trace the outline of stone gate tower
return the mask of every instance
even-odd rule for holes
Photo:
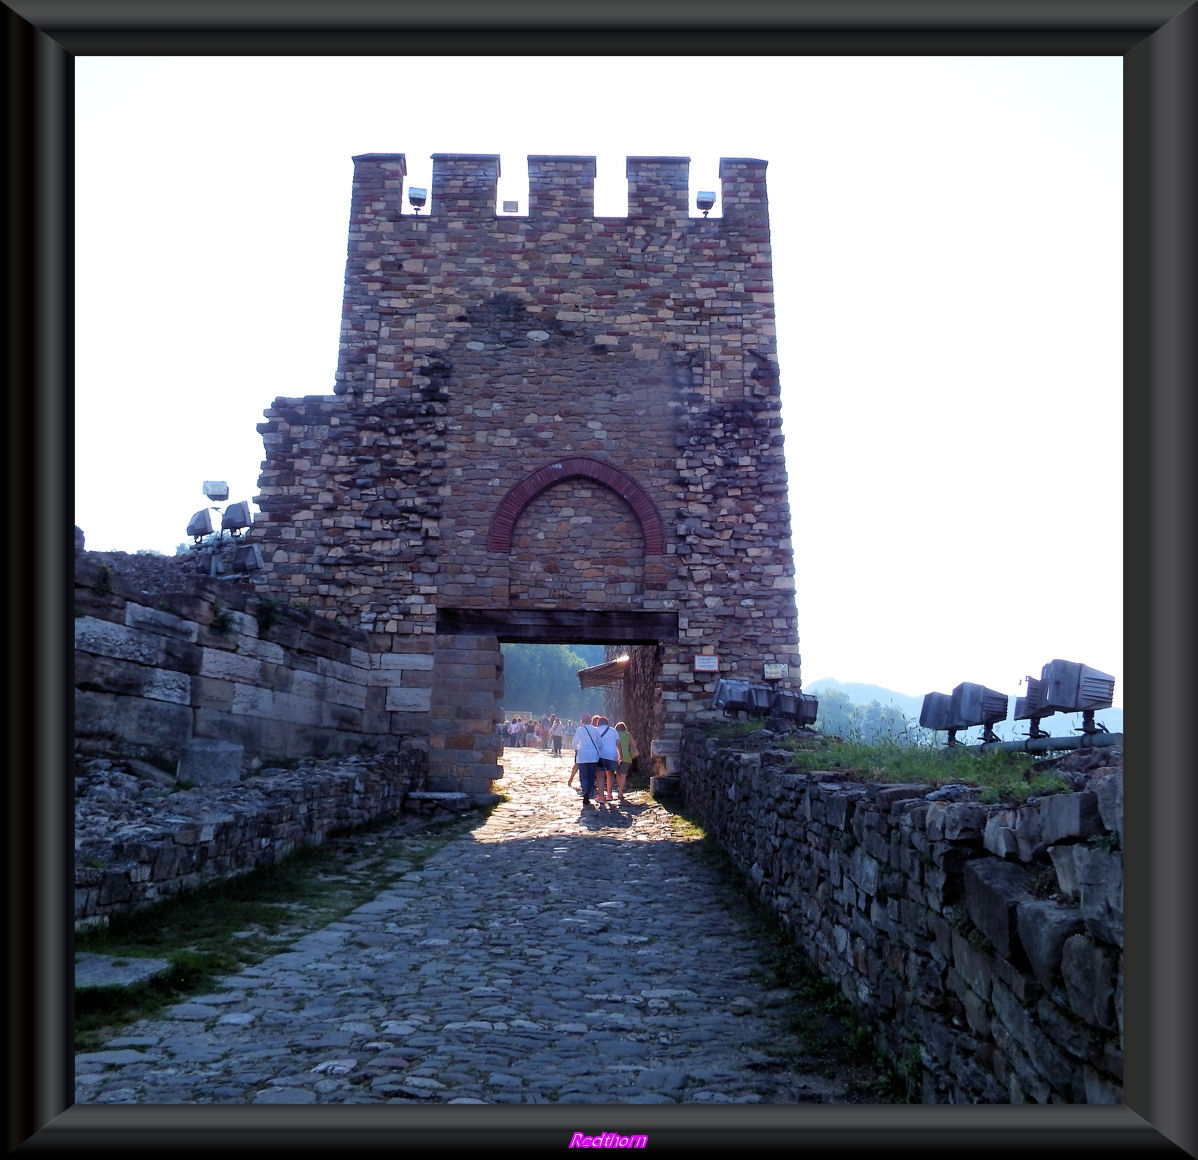
[[[794,568],[783,444],[764,160],[725,157],[720,164],[722,216],[692,217],[688,207],[689,158],[628,157],[628,217],[595,217],[593,156],[530,156],[527,214],[497,213],[498,155],[435,155],[426,211],[405,213],[405,155],[373,154],[355,157],[339,361],[333,395],[275,399],[260,427],[266,449],[252,539],[263,551],[261,582],[270,592],[366,630],[372,643],[372,709],[389,731],[428,738],[431,788],[484,792],[496,774],[504,641],[656,645],[662,742],[710,712],[711,694],[720,675],[760,682],[764,663],[788,664],[792,689],[799,679]]]

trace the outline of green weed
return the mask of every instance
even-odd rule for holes
[[[212,608],[213,616],[210,624],[211,630],[215,633],[223,635],[232,631],[235,623],[232,612],[219,601],[214,601]]]

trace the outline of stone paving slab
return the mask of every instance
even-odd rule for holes
[[[91,953],[76,954],[74,975],[76,990],[131,987],[148,981],[157,976],[169,973],[171,966],[170,961],[158,959],[118,957]]]

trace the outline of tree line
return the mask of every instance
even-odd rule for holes
[[[531,713],[538,718],[547,713],[555,713],[563,719],[578,722],[584,717],[604,713],[604,688],[581,689],[577,674],[579,670],[604,663],[604,645],[574,645],[502,643],[501,650],[504,660],[504,684],[503,707],[508,712]]]

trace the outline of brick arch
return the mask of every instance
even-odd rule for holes
[[[512,533],[520,514],[535,497],[552,485],[574,477],[584,477],[592,479],[613,491],[628,503],[639,521],[644,539],[646,555],[662,555],[665,550],[665,534],[663,522],[653,502],[640,486],[624,473],[607,463],[586,457],[571,457],[553,462],[530,473],[511,488],[497,506],[491,520],[487,542],[487,551],[504,552],[510,551]]]

